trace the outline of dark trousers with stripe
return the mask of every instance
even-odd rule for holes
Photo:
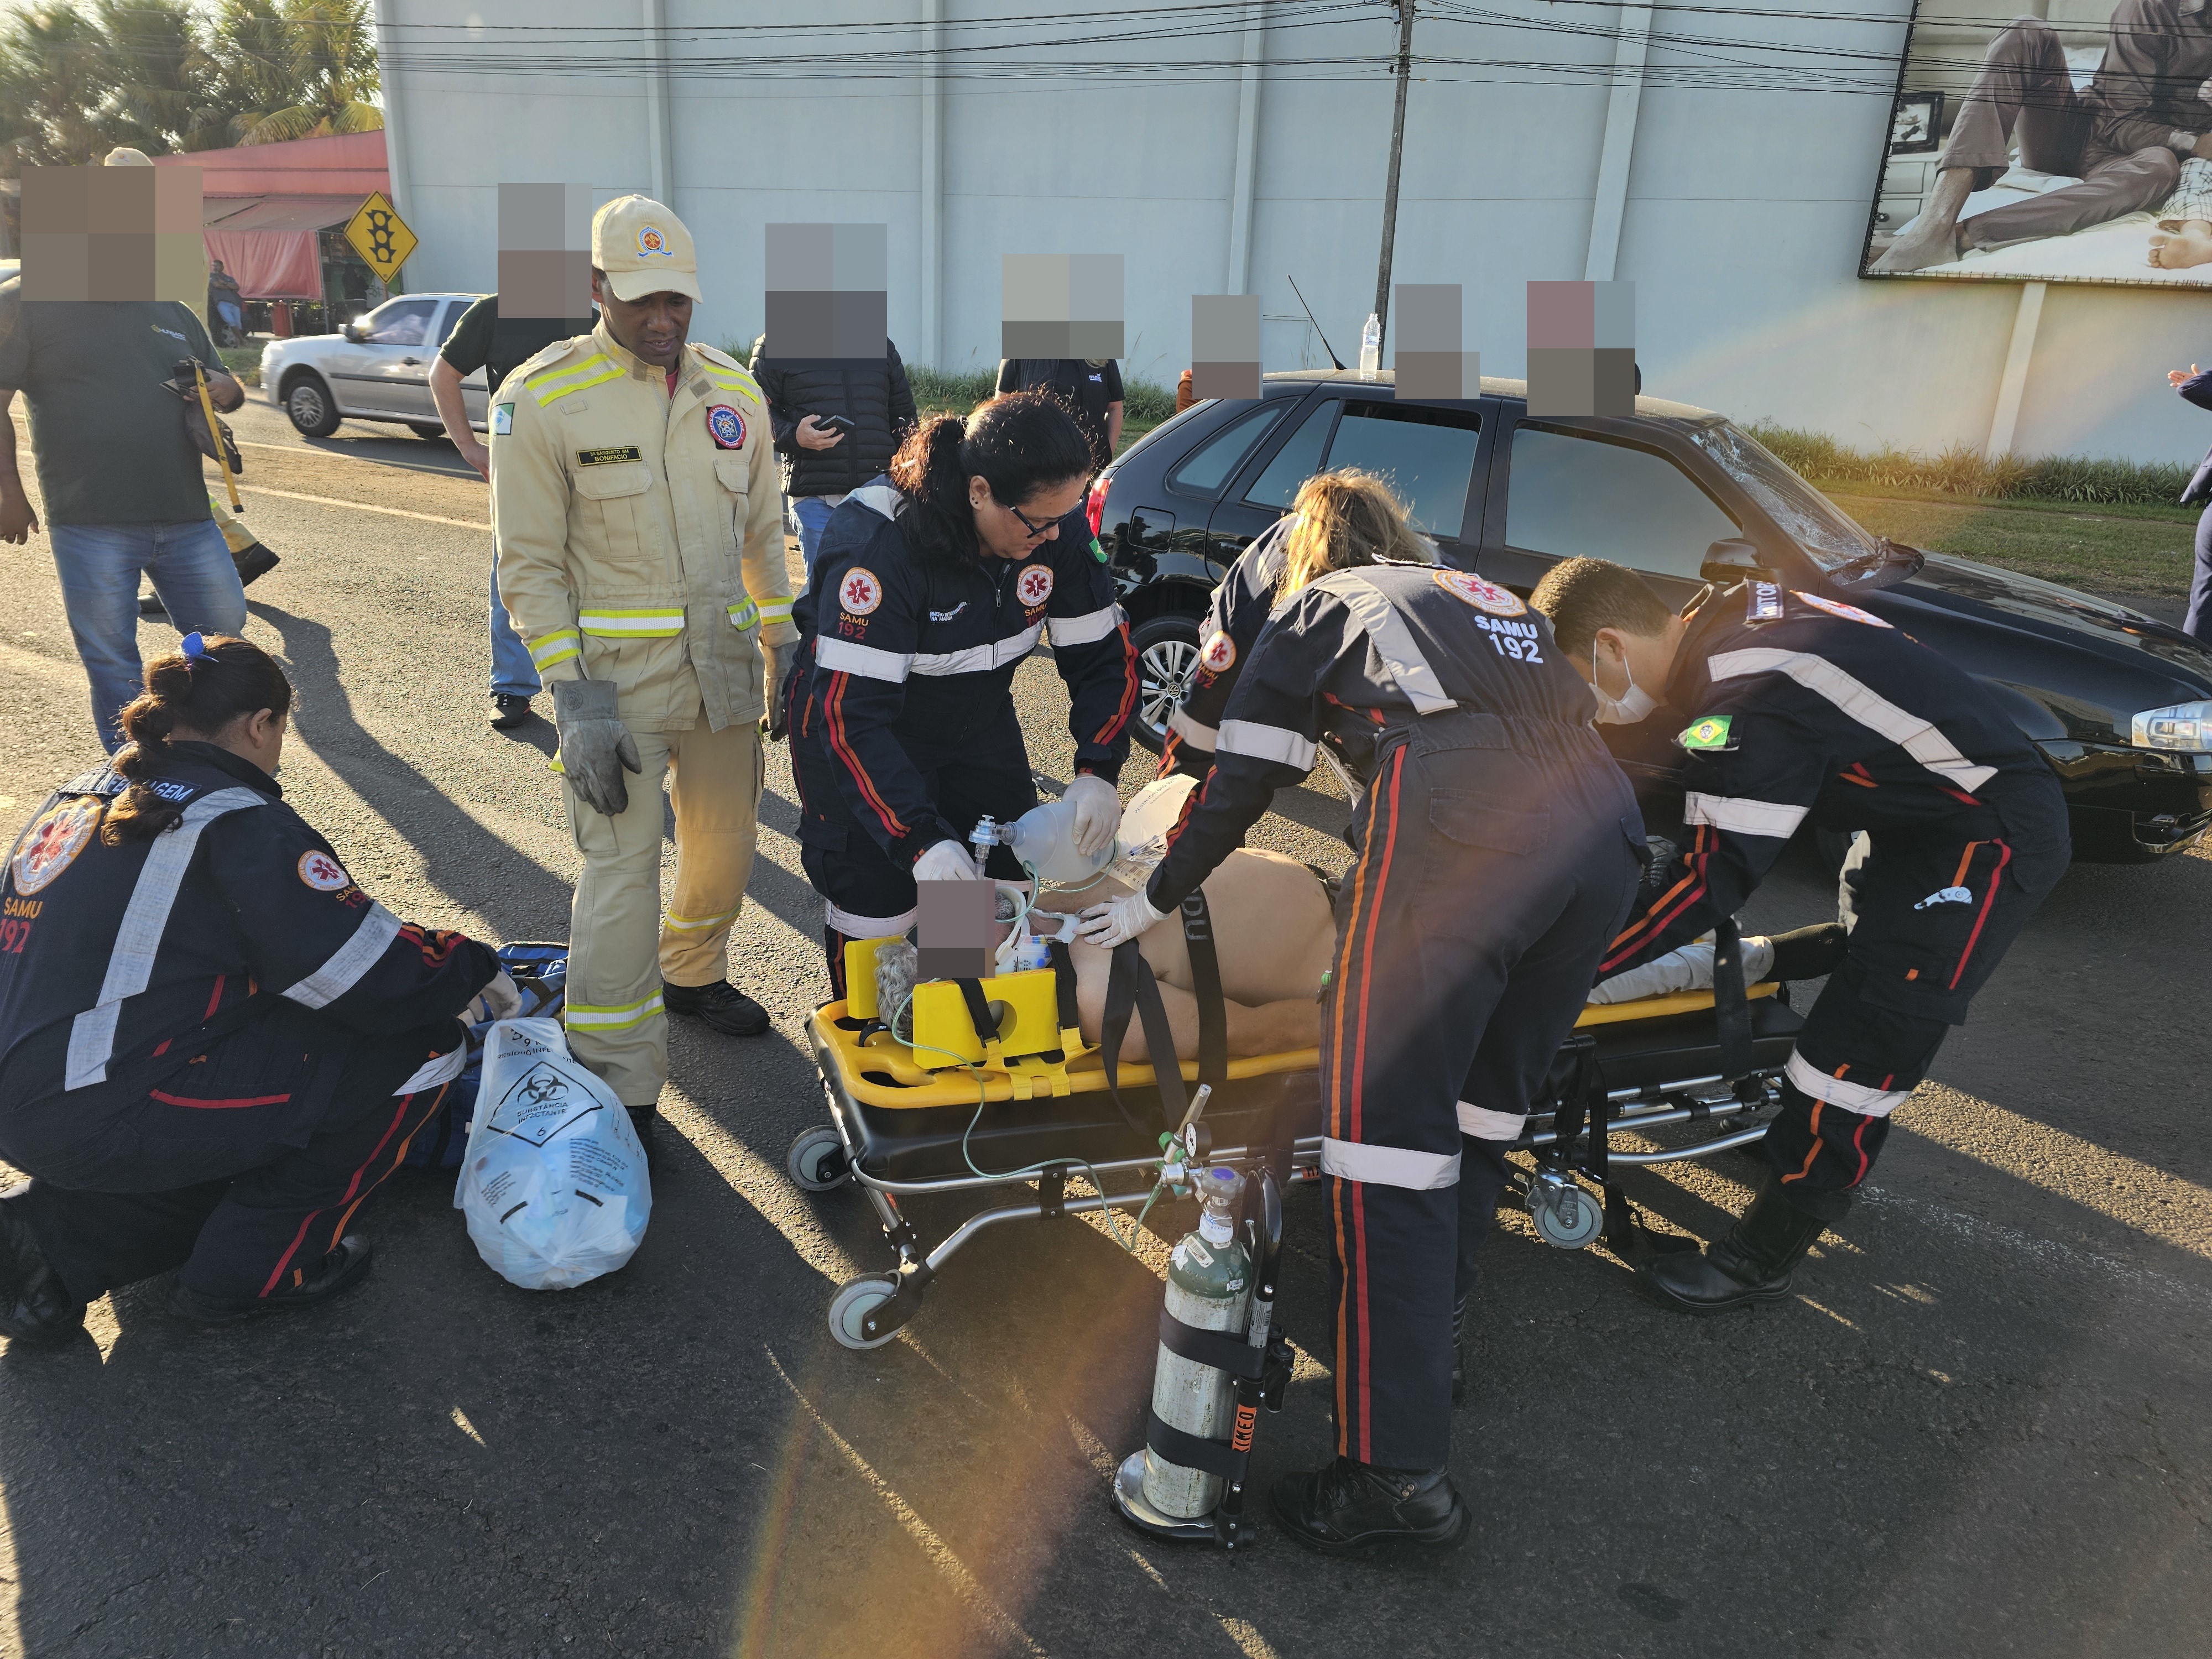
[[[1452,1309],[1498,1192],[1494,1169],[1465,1171],[1456,1103],[1463,1097],[1497,1112],[1524,1113],[1582,1007],[1602,949],[1623,923],[1635,891],[1643,825],[1628,786],[1593,733],[1547,725],[1528,732],[1487,717],[1441,716],[1414,723],[1408,739],[1386,750],[1352,825],[1358,856],[1343,881],[1331,992],[1323,1009],[1321,1060],[1328,1127],[1322,1164],[1331,1181],[1339,1453],[1365,1462],[1401,1468],[1437,1468],[1449,1453]]]
[[[801,795],[801,866],[813,887],[837,910],[850,915],[887,920],[909,916],[917,905],[917,889],[910,871],[895,865],[853,814],[839,786],[836,761],[819,735],[793,739],[793,771]],[[965,836],[986,813],[1002,823],[1019,817],[1038,804],[1031,769],[1016,712],[1010,702],[1001,715],[986,718],[974,738],[954,750],[909,752],[939,816]],[[824,940],[834,997],[844,997],[843,945],[854,935],[825,923]],[[1009,848],[994,848],[988,867],[994,878],[1020,882],[1024,872]]]
[[[1839,890],[1840,919],[1851,929],[1850,949],[1807,1015],[1786,1075],[1783,1108],[1760,1145],[1771,1166],[1799,1207],[1831,1220],[1840,1218],[1849,1190],[1867,1178],[1887,1139],[1890,1115],[1923,1079],[1951,1026],[1964,1023],[1969,1005],[2069,864],[2070,851],[2063,800],[2055,784],[2034,792],[2002,822],[1882,831],[1858,838],[1845,860]]]
[[[437,1055],[452,1053],[465,1036],[455,1020],[387,1037],[363,1037],[308,1012],[284,1006],[216,1042],[133,1098],[115,1099],[100,1087],[73,1091],[0,1115],[0,1153],[33,1178],[8,1198],[72,1295],[86,1300],[174,1267],[188,1287],[213,1303],[241,1307],[312,1274],[372,1192],[399,1165],[410,1139],[442,1106],[448,1084],[395,1093]]]

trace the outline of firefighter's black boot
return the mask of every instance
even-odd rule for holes
[[[1343,1554],[1364,1552],[1379,1545],[1401,1542],[1441,1547],[1457,1547],[1470,1528],[1471,1516],[1444,1470],[1419,1471],[1389,1469],[1341,1457],[1319,1470],[1282,1476],[1273,1490],[1273,1505],[1280,1525],[1298,1542],[1323,1553]]]
[[[1698,1254],[1667,1255],[1648,1262],[1638,1270],[1639,1281],[1657,1300],[1678,1310],[1703,1315],[1786,1298],[1791,1290],[1793,1269],[1826,1227],[1848,1207],[1849,1194],[1822,1194],[1822,1207],[1833,1212],[1828,1218],[1812,1214],[1786,1194],[1771,1170],[1751,1206],[1725,1237]]]

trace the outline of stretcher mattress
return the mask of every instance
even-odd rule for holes
[[[1055,1096],[1040,1078],[980,1068],[927,1072],[915,1066],[911,1051],[880,1029],[862,1037],[863,1023],[848,1018],[842,1000],[817,1008],[809,1034],[825,1086],[872,1180],[923,1182],[970,1174],[969,1161],[987,1173],[1061,1158],[1106,1163],[1153,1155],[1163,1113],[1152,1066],[1126,1063],[1119,1070],[1121,1098],[1147,1133],[1134,1134],[1106,1091],[1103,1066],[1095,1050],[1067,1065],[1066,1093]],[[1587,1010],[1577,1027],[1590,1036],[1597,1070],[1607,1091],[1656,1086],[1716,1075],[1719,1063],[1711,993],[1690,992]],[[1210,1101],[1206,1115],[1214,1146],[1226,1148],[1319,1135],[1322,1126],[1316,1049],[1230,1060],[1226,1081]],[[1801,1022],[1769,982],[1750,991],[1754,1066],[1760,1071],[1778,1070],[1785,1061]],[[1539,1101],[1542,1110],[1572,1079],[1577,1066],[1563,1054]],[[1187,1084],[1196,1083],[1195,1061],[1181,1065]]]

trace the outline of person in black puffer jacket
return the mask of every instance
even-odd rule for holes
[[[799,523],[802,552],[810,582],[823,530],[835,507],[851,492],[885,471],[902,440],[917,424],[916,407],[900,355],[888,339],[881,365],[829,366],[812,360],[784,367],[773,361],[765,333],[755,342],[750,368],[768,401],[775,447],[781,460],[783,486]],[[823,420],[836,416],[851,422],[848,428],[823,425]]]

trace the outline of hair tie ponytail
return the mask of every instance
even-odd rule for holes
[[[174,758],[169,738],[179,729],[210,737],[262,709],[285,715],[292,706],[293,690],[279,666],[260,647],[245,640],[218,635],[210,640],[197,630],[183,638],[178,652],[147,664],[143,692],[123,708],[118,720],[128,742],[109,763],[112,770],[131,786],[106,811],[101,838],[108,845],[152,839],[181,820],[182,808],[156,794],[150,786]]]
[[[1065,407],[1047,394],[1030,392],[999,396],[981,405],[965,420],[945,415],[916,428],[903,441],[889,470],[894,483],[913,504],[911,534],[925,562],[945,564],[971,563],[979,557],[969,480],[981,476],[995,501],[1018,507],[1042,490],[1089,477],[1092,465],[1088,441]]]

